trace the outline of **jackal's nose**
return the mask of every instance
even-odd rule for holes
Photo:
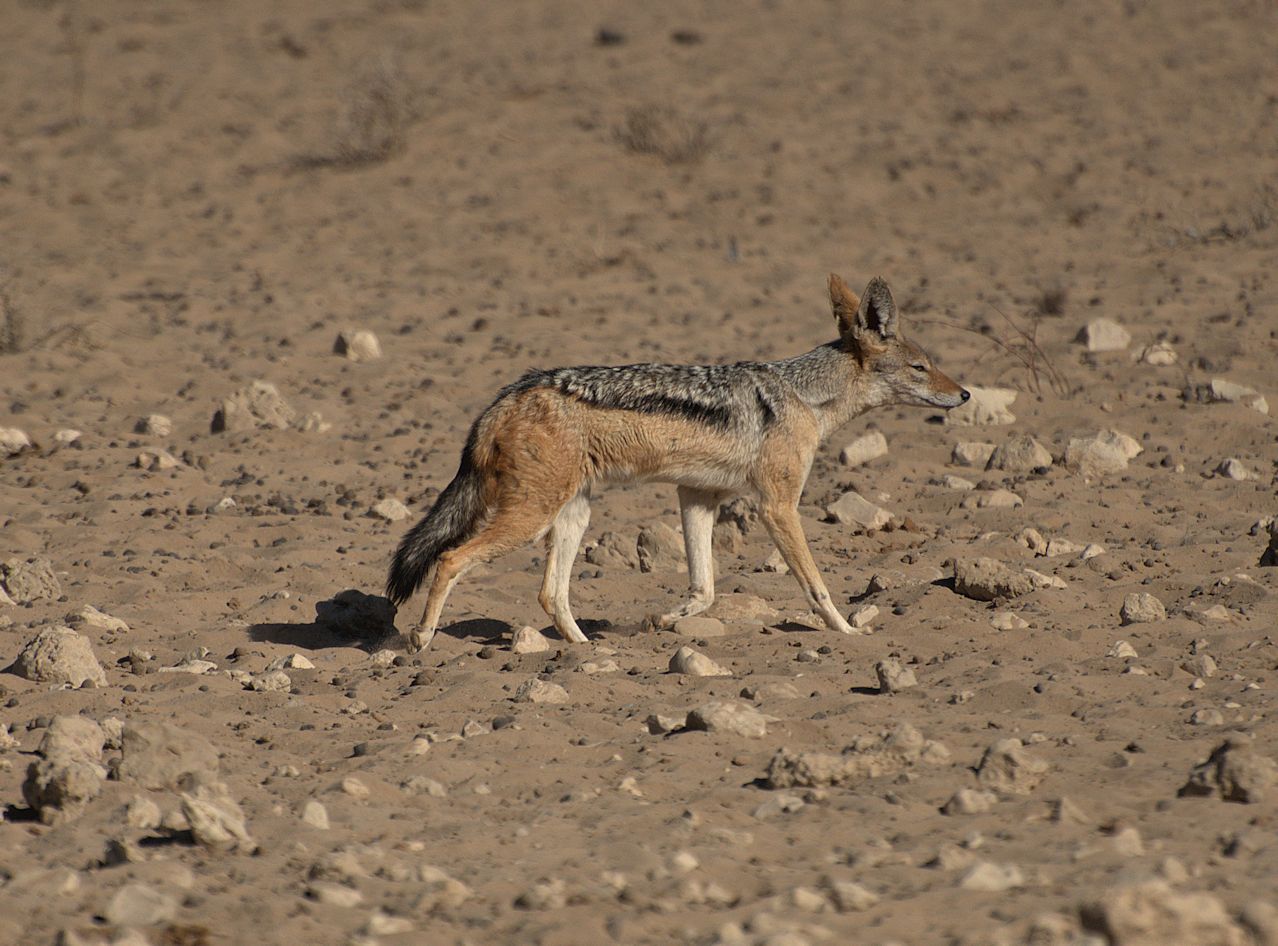
[[[971,395],[969,391],[963,388],[960,395],[961,401],[965,403],[970,399]]]

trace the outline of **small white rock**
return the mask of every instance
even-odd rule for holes
[[[838,500],[827,505],[825,510],[830,520],[845,525],[853,525],[867,531],[882,529],[893,518],[891,513],[867,500],[855,491],[847,491]]]
[[[712,638],[725,636],[727,632],[723,622],[715,618],[699,615],[679,618],[673,625],[674,632],[685,637],[699,637]]]
[[[1161,367],[1175,365],[1178,360],[1178,356],[1171,344],[1165,341],[1161,341],[1142,348],[1137,357],[1138,362],[1148,365]]]
[[[529,626],[525,626],[516,630],[512,636],[511,651],[516,654],[526,654],[544,652],[550,650],[550,641],[536,629]]]
[[[378,338],[373,332],[365,330],[347,330],[340,333],[334,345],[334,353],[343,355],[350,361],[356,363],[366,363],[380,359],[383,353]]]
[[[302,822],[318,830],[329,830],[330,823],[327,811],[324,805],[318,801],[313,799],[307,801],[302,810],[301,817]]]
[[[859,466],[871,461],[888,453],[888,445],[886,439],[880,431],[870,431],[857,438],[843,448],[840,454],[840,461],[847,466]]]
[[[139,469],[152,472],[161,472],[176,469],[183,465],[181,461],[163,448],[146,448],[139,452],[136,457],[133,465]]]
[[[136,433],[159,437],[167,437],[172,434],[173,426],[171,419],[164,415],[154,414],[139,419],[134,428]]]
[[[998,864],[982,861],[974,865],[964,874],[959,883],[960,887],[967,890],[986,892],[1001,892],[1023,886],[1024,882],[1023,874],[1017,866],[1009,864]]]
[[[996,444],[984,442],[959,442],[953,448],[950,461],[957,465],[984,469],[996,448]]]
[[[1126,350],[1132,341],[1130,333],[1115,321],[1105,318],[1098,318],[1090,321],[1078,334],[1076,341],[1085,344],[1089,352],[1106,352]]]
[[[731,676],[732,672],[701,653],[687,646],[683,646],[678,649],[671,659],[669,665],[669,672],[694,676]]]
[[[952,474],[944,474],[941,478],[941,485],[948,489],[959,491],[969,491],[975,489],[976,484],[968,479]]]
[[[410,517],[411,513],[407,506],[397,498],[387,497],[377,502],[371,507],[370,512],[374,517],[380,518],[388,522],[400,522]]]
[[[289,676],[281,670],[274,670],[252,675],[250,689],[256,692],[288,692],[292,686],[292,682]]]
[[[1162,602],[1152,594],[1144,593],[1131,593],[1125,597],[1120,610],[1120,620],[1123,625],[1160,621],[1166,618],[1166,611]]]
[[[1134,647],[1127,640],[1118,640],[1109,650],[1106,656],[1110,658],[1121,659],[1134,659],[1138,657],[1138,654]]]
[[[1029,627],[1029,623],[1012,612],[996,612],[991,619],[991,625],[996,629],[1002,631],[1020,630]]]
[[[948,426],[987,426],[1013,424],[1016,418],[1010,411],[1010,407],[1019,393],[1012,389],[978,387],[969,385],[967,389],[970,394],[969,400],[964,404],[947,412],[944,423]]]
[[[874,668],[881,693],[895,693],[918,685],[914,672],[908,667],[902,666],[899,661],[893,658],[889,658],[876,663]]]
[[[879,616],[880,610],[876,605],[871,604],[864,605],[849,615],[848,620],[852,627],[862,629],[867,627]]]
[[[514,699],[518,702],[528,702],[546,704],[563,704],[569,702],[569,695],[565,688],[556,683],[548,682],[534,676],[523,683],[515,692]]]
[[[1226,458],[1215,468],[1214,472],[1226,478],[1237,481],[1241,481],[1255,478],[1250,470],[1238,458]]]
[[[27,434],[22,430],[15,428],[6,428],[0,427],[0,455],[7,456],[13,456],[25,450],[32,449],[33,445]]]

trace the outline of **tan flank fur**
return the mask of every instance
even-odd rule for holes
[[[833,602],[804,538],[797,506],[816,451],[824,438],[855,416],[885,404],[910,404],[951,409],[967,400],[969,393],[935,367],[922,349],[899,336],[896,306],[886,282],[874,278],[859,299],[838,275],[829,276],[829,294],[840,338],[803,355],[775,362],[714,366],[637,365],[605,368],[569,368],[530,373],[503,390],[473,425],[456,478],[399,546],[388,580],[388,595],[400,605],[424,582],[428,587],[424,614],[408,636],[410,651],[421,650],[432,640],[450,589],[468,569],[545,536],[547,550],[546,569],[538,599],[564,640],[587,642],[569,607],[569,582],[574,559],[589,519],[589,498],[593,486],[614,482],[659,481],[677,485],[691,588],[691,599],[658,619],[661,626],[708,609],[714,600],[712,529],[718,505],[742,493],[757,498],[762,521],[813,609],[832,630],[855,633]]]

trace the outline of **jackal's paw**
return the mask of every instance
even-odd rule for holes
[[[409,654],[414,654],[423,650],[428,647],[435,634],[434,629],[428,630],[419,626],[412,629],[408,635],[407,650]]]

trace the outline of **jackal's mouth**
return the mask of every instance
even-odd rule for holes
[[[947,409],[951,409],[959,406],[965,403],[970,399],[971,395],[969,391],[965,389],[959,389],[959,391],[950,395],[939,395],[929,400],[933,406],[941,407]]]

